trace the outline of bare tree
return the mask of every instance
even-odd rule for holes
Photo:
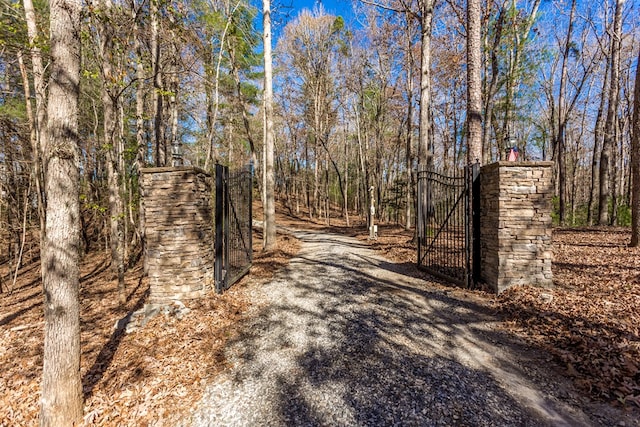
[[[163,93],[164,89],[160,67],[161,67],[160,24],[160,17],[159,0],[150,0],[151,38],[151,60],[154,90],[153,93],[153,111],[154,123],[155,145],[155,166],[166,166],[166,145],[164,127],[163,110]]]
[[[640,51],[639,49],[638,60],[636,70],[634,96],[634,105],[632,131],[632,146],[631,150],[632,170],[632,226],[631,231],[632,233],[630,246],[635,247],[640,246]]]
[[[625,0],[616,0],[615,13],[613,29],[613,33],[611,39],[610,52],[611,72],[609,91],[609,99],[605,124],[604,129],[604,137],[601,155],[599,173],[600,177],[599,184],[598,225],[607,225],[609,222],[609,203],[611,194],[610,187],[610,182],[611,154],[616,138],[616,119],[618,106],[619,94],[620,55],[622,12]]]
[[[412,149],[413,141],[413,111],[414,87],[413,76],[414,62],[412,44],[413,40],[411,26],[409,25],[410,19],[408,11],[405,15],[406,24],[405,31],[407,44],[405,57],[406,77],[407,108],[406,131],[406,146],[405,153],[406,175],[407,188],[406,195],[405,229],[408,230],[411,228],[411,208],[413,203],[412,180],[413,175],[412,171],[413,165]]]
[[[41,426],[64,426],[81,425],[83,409],[80,364],[79,272],[80,214],[79,206],[78,136],[78,107],[80,72],[80,22],[81,2],[77,0],[51,0],[50,13],[51,72],[49,80],[48,117],[48,142],[45,154],[45,189],[47,196],[46,231],[42,260],[45,325],[41,412]]]
[[[271,12],[270,9],[270,0],[263,0],[263,30],[264,52],[264,107],[265,133],[264,137],[265,163],[265,189],[264,224],[264,251],[272,250],[276,242],[275,217],[275,200],[274,151],[273,108],[272,62]]]
[[[32,150],[36,189],[38,195],[38,199],[40,226],[41,233],[44,234],[45,230],[45,213],[46,205],[43,192],[44,182],[44,175],[42,169],[42,153],[46,146],[46,133],[45,129],[46,125],[46,99],[45,68],[43,62],[41,49],[38,42],[39,36],[36,21],[36,16],[32,0],[24,0],[23,2],[25,13],[25,17],[30,48],[32,67],[32,73],[34,81],[36,108],[36,113],[34,117],[34,130],[35,134],[32,139]],[[28,103],[32,102],[28,99]]]
[[[566,37],[562,55],[562,64],[558,99],[557,120],[557,130],[555,146],[557,153],[558,181],[559,203],[559,221],[562,226],[565,222],[566,192],[565,143],[565,135],[569,114],[565,105],[565,99],[567,79],[567,71],[569,55],[572,41],[572,35],[576,6],[576,0],[572,0],[570,13]]]
[[[470,163],[476,160],[483,164],[482,151],[482,108],[481,51],[481,0],[468,0],[467,3],[467,136],[467,161]]]
[[[430,114],[431,98],[431,42],[432,24],[435,0],[419,0],[420,18],[421,30],[421,55],[420,88],[420,115],[419,126],[420,138],[418,154],[419,162],[425,165],[431,161],[432,153],[430,132],[431,128]]]
[[[119,124],[118,111],[120,107],[121,90],[118,86],[114,64],[114,42],[116,25],[114,17],[114,8],[111,0],[97,0],[94,10],[99,41],[98,49],[102,79],[102,89],[101,93],[103,110],[103,122],[104,144],[106,151],[106,158],[108,189],[110,237],[112,267],[117,277],[119,300],[121,305],[126,302],[125,287],[125,245],[123,185],[124,179],[124,142],[118,132]]]
[[[596,185],[598,179],[599,165],[602,143],[601,145],[603,130],[603,115],[607,97],[607,89],[609,85],[610,70],[610,61],[605,61],[605,65],[604,76],[599,104],[594,125],[593,136],[593,145],[590,182],[590,190],[587,205],[587,225],[593,225],[593,206],[594,200],[598,197],[599,186]]]

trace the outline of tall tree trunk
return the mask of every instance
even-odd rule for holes
[[[501,9],[497,18],[492,45],[491,44],[490,57],[491,78],[486,86],[484,105],[484,111],[482,140],[483,160],[488,163],[493,160],[491,138],[490,140],[492,125],[494,119],[493,108],[494,104],[493,100],[498,84],[499,67],[498,60],[498,53],[502,36],[505,12]]]
[[[80,21],[81,2],[77,0],[51,0],[50,5],[50,16],[51,72],[49,80],[48,117],[48,143],[46,149],[45,178],[45,191],[47,195],[46,234],[41,265],[43,276],[45,325],[41,409],[41,426],[64,426],[81,425],[83,409],[80,363],[79,251],[80,237],[79,181],[78,160],[79,155],[78,116],[78,106],[81,56]]]
[[[609,220],[609,225],[615,225],[618,219],[617,212],[619,204],[619,182],[621,178],[622,167],[621,160],[622,143],[620,145],[620,133],[618,116],[615,113],[614,120],[614,145],[612,146],[614,154],[610,160],[610,164],[613,169],[610,172],[610,184],[611,188],[610,193],[611,203],[610,201],[611,209],[611,214]]]
[[[270,0],[263,0],[263,31],[264,53],[264,85],[265,119],[265,153],[266,151],[265,166],[266,179],[265,186],[266,202],[264,210],[264,249],[268,251],[273,249],[276,243],[275,202],[274,149],[273,107],[272,64],[272,44]]]
[[[214,159],[214,146],[216,131],[215,127],[220,106],[219,97],[220,99],[220,72],[222,64],[226,37],[233,20],[236,11],[242,3],[242,0],[237,0],[232,9],[228,4],[227,11],[227,20],[219,42],[220,48],[215,66],[214,89],[212,97],[208,97],[213,104],[209,106],[209,116],[208,143],[204,166],[204,170],[209,170]],[[263,179],[265,171],[263,166]],[[265,185],[263,185],[263,194],[264,190]],[[265,153],[263,152],[263,158]],[[263,201],[264,204],[264,196]]]
[[[359,207],[360,210],[363,214],[367,212],[369,203],[368,194],[370,194],[369,185],[370,185],[369,166],[366,147],[364,147],[365,143],[363,140],[360,117],[358,110],[359,106],[356,106],[356,131],[358,146],[358,151],[360,162],[361,177],[363,181],[361,203]],[[367,227],[371,226],[370,222],[371,220],[370,215],[367,214]]]
[[[560,84],[559,88],[557,116],[558,122],[557,124],[558,128],[556,140],[558,175],[559,211],[559,219],[560,225],[565,225],[566,197],[566,168],[565,164],[566,126],[568,119],[568,113],[566,105],[566,88],[568,60],[572,39],[573,22],[575,14],[576,4],[576,0],[572,0],[571,9],[563,53],[561,71]]]
[[[630,245],[634,247],[640,246],[640,66],[636,66],[636,70],[634,96],[634,105],[632,129],[631,168],[632,166],[632,203],[631,207],[632,213],[631,241]],[[639,49],[638,60],[637,64],[640,64],[640,51]]]
[[[345,127],[343,136],[344,150],[344,171],[345,169],[344,178],[344,192],[343,196],[344,198],[343,202],[344,216],[347,227],[350,227],[350,223],[348,207],[348,201],[349,175],[348,171],[349,165],[349,149],[347,131]]]
[[[41,50],[39,46],[39,37],[36,20],[36,16],[32,0],[23,0],[28,37],[30,48],[35,95],[35,109],[34,124],[35,136],[32,140],[32,154],[33,158],[36,188],[38,199],[38,208],[40,225],[41,241],[44,241],[45,227],[46,198],[44,192],[44,183],[43,154],[46,147],[46,138],[47,134],[46,130],[47,122],[46,103],[47,97],[46,93],[45,70],[43,63]]]
[[[170,137],[171,153],[171,162],[167,162],[174,166],[181,166],[180,161],[174,154],[173,149],[179,150],[178,149],[180,143],[178,134],[179,124],[179,105],[178,100],[179,82],[177,64],[174,62],[172,68],[172,73],[170,79],[170,91],[169,102],[168,104],[171,129]],[[179,55],[176,50],[173,55]],[[178,60],[174,57],[173,61],[177,61]],[[175,154],[179,155],[181,154],[177,153]]]
[[[145,166],[148,150],[145,139],[145,122],[144,118],[145,112],[145,75],[143,59],[142,42],[142,34],[140,30],[140,23],[138,22],[140,9],[136,9],[137,6],[134,3],[133,8],[134,42],[134,48],[136,56],[136,138],[137,152],[135,165],[138,172]],[[141,225],[144,223],[141,220]]]
[[[430,121],[431,89],[431,38],[434,0],[419,0],[420,10],[421,34],[421,65],[420,88],[420,123],[419,127],[420,139],[419,161],[424,167],[431,162],[433,154],[431,151],[430,136]]]
[[[611,163],[611,153],[616,140],[615,117],[617,113],[619,93],[620,52],[621,32],[622,11],[624,4],[624,0],[616,0],[614,23],[611,40],[610,57],[611,65],[610,74],[609,99],[604,130],[604,137],[602,151],[600,161],[600,190],[598,208],[598,225],[607,225],[609,222],[609,203],[611,195],[610,187]]]
[[[118,281],[118,290],[119,300],[122,305],[126,302],[124,274],[125,266],[124,204],[122,187],[123,159],[122,139],[119,135],[118,126],[118,112],[119,98],[118,89],[111,86],[114,80],[113,73],[113,66],[111,61],[113,46],[113,25],[111,0],[102,0],[101,5],[103,10],[99,12],[105,16],[98,16],[98,31],[100,35],[100,47],[102,75],[103,130],[104,136],[104,144],[106,148],[107,177],[110,231],[110,243],[112,266]]]
[[[407,104],[406,137],[405,160],[407,189],[405,197],[406,197],[405,230],[411,229],[412,181],[412,167],[413,123],[413,93],[414,89],[413,74],[413,59],[412,40],[409,22],[409,14],[406,12],[406,20],[407,24],[406,31],[407,40],[406,53],[406,90]]]
[[[603,135],[603,125],[604,109],[607,97],[606,93],[609,85],[609,77],[610,61],[605,61],[606,63],[604,75],[605,77],[603,81],[601,95],[596,117],[594,128],[594,137],[591,168],[590,185],[590,189],[587,207],[587,225],[593,225],[593,203],[595,199],[599,198],[599,181],[596,187],[596,180],[600,178],[598,177],[600,160],[602,135]]]
[[[159,8],[159,0],[150,0],[151,38],[151,62],[153,77],[153,84],[154,88],[153,95],[153,111],[154,123],[155,145],[155,166],[165,166],[166,162],[166,153],[164,152],[165,144],[164,137],[163,114],[162,76],[160,70],[160,64],[159,19],[160,15]]]
[[[138,6],[133,1],[132,8],[132,14],[134,29],[134,48],[136,56],[136,143],[137,147],[135,163],[135,170],[139,178],[141,169],[145,167],[148,152],[147,143],[145,137],[145,122],[144,118],[145,110],[145,74],[143,61],[142,42],[142,35],[140,30],[139,15],[142,5]],[[145,217],[143,204],[144,200],[141,196],[140,201],[140,208],[138,211],[138,230],[141,248],[144,253],[145,249]],[[144,268],[145,273],[148,271],[146,262],[147,256],[142,256],[145,261]]]
[[[468,0],[467,3],[467,154],[467,162],[471,163],[477,160],[482,164],[483,162],[482,149],[482,105],[481,56],[481,0]]]
[[[318,104],[319,102],[317,94],[314,101],[314,131],[313,135],[314,141],[313,149],[314,155],[314,185],[313,198],[314,214],[317,214],[319,218],[321,216],[319,212],[320,206],[319,187],[320,183],[319,170],[319,151],[318,134],[320,126],[319,108]]]

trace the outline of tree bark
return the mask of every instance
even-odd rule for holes
[[[83,411],[81,376],[80,371],[79,260],[80,229],[78,149],[78,107],[80,72],[80,20],[81,2],[77,0],[51,0],[50,8],[51,74],[49,80],[48,120],[48,143],[46,149],[45,178],[45,190],[47,195],[46,234],[41,266],[43,273],[45,327],[43,365],[41,411],[41,426],[69,426],[81,424]]]
[[[592,156],[590,184],[590,189],[587,207],[587,225],[593,225],[593,200],[599,198],[599,182],[595,182],[599,179],[599,165],[601,150],[601,145],[603,130],[603,114],[607,96],[606,92],[609,85],[609,75],[610,61],[605,61],[606,65],[604,75],[605,77],[602,86],[601,96],[594,126],[594,138]],[[598,188],[596,192],[596,184],[598,184]]]
[[[432,161],[432,156],[430,140],[430,116],[431,92],[431,37],[434,0],[420,0],[421,46],[421,64],[420,87],[420,123],[419,127],[420,139],[419,161],[422,165],[426,165]]]
[[[611,39],[610,57],[611,65],[610,73],[609,100],[604,130],[604,137],[599,170],[600,180],[599,184],[600,190],[598,208],[598,225],[609,225],[609,203],[611,194],[610,183],[611,153],[616,140],[615,117],[617,113],[619,94],[620,50],[622,11],[624,4],[624,0],[616,0],[614,23],[613,32]]]
[[[125,269],[125,260],[124,207],[122,186],[123,160],[122,142],[118,132],[118,107],[120,95],[117,87],[113,88],[111,82],[115,81],[113,74],[113,68],[111,60],[113,47],[113,21],[111,17],[112,5],[111,0],[101,0],[102,10],[97,13],[105,14],[97,19],[100,36],[100,49],[102,73],[102,90],[104,143],[106,148],[106,158],[109,212],[110,235],[110,243],[112,266],[118,282],[118,294],[120,304],[124,304],[126,300],[124,275]]]
[[[486,163],[490,162],[493,158],[492,154],[491,133],[491,124],[494,119],[493,110],[494,103],[493,98],[497,90],[499,70],[498,57],[498,52],[503,30],[505,13],[502,9],[499,13],[495,26],[493,42],[490,53],[491,77],[486,87],[484,103],[484,125],[482,137],[482,142],[483,158]]]
[[[571,9],[563,53],[562,61],[560,82],[558,99],[557,130],[556,142],[558,173],[559,213],[559,221],[561,226],[565,225],[566,199],[566,186],[565,147],[566,143],[565,138],[566,126],[568,119],[569,112],[566,107],[566,88],[568,60],[572,39],[573,22],[576,8],[576,0],[572,0]]]
[[[632,213],[631,242],[631,247],[636,247],[640,246],[640,66],[637,66],[635,80],[632,134],[631,164],[632,170],[632,203],[631,207]],[[640,64],[640,51],[639,49],[638,60],[638,64]]]
[[[142,40],[142,36],[138,19],[140,10],[134,1],[132,4],[132,14],[134,33],[134,48],[136,56],[136,141],[137,147],[135,165],[135,170],[139,178],[141,169],[145,167],[148,152],[145,135],[145,122],[144,118],[145,98],[145,74],[143,61]],[[146,244],[144,232],[145,228],[144,202],[144,198],[140,197],[140,208],[138,211],[138,230],[141,248],[144,254]],[[147,274],[148,268],[146,261],[147,257],[143,255],[144,263],[143,271]]]
[[[265,150],[266,154],[264,167],[266,175],[265,186],[266,201],[264,211],[264,250],[267,251],[274,249],[276,243],[275,204],[274,150],[273,109],[272,61],[272,44],[270,0],[263,0],[263,31],[264,53],[264,84],[265,122]]]
[[[407,191],[406,196],[405,230],[411,229],[411,220],[412,190],[412,166],[413,124],[413,93],[414,89],[413,74],[413,61],[412,40],[410,28],[410,18],[408,13],[406,13],[406,21],[407,25],[405,30],[407,38],[406,67],[407,113],[406,146],[405,155]]]
[[[467,3],[467,154],[467,162],[471,163],[477,160],[482,164],[483,162],[482,149],[482,99],[481,62],[481,0],[468,0]]]
[[[35,94],[35,107],[34,126],[35,134],[32,140],[32,155],[33,157],[36,189],[38,197],[38,208],[40,224],[41,238],[43,242],[45,232],[46,200],[44,193],[43,153],[46,147],[46,122],[47,118],[46,107],[46,98],[45,69],[43,63],[41,50],[38,44],[38,34],[35,11],[33,5],[32,0],[23,0],[28,37],[30,48]]]
[[[151,38],[151,62],[153,77],[153,84],[154,88],[153,95],[153,111],[154,123],[155,145],[155,166],[165,166],[166,160],[163,120],[163,113],[162,76],[160,70],[159,16],[160,14],[158,4],[159,0],[150,0]]]

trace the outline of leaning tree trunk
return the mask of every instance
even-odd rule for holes
[[[78,107],[80,72],[80,20],[81,2],[77,0],[51,0],[50,5],[50,49],[51,62],[49,84],[48,117],[48,139],[45,168],[45,190],[47,197],[46,230],[41,267],[43,272],[44,304],[45,325],[41,409],[41,426],[69,426],[81,424],[83,411],[80,359],[79,277],[80,211],[79,207],[78,134]]]

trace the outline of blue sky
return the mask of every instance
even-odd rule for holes
[[[351,24],[354,17],[352,0],[271,0],[272,11],[274,12],[272,24],[272,28],[274,39],[274,48],[285,25],[292,20],[304,9],[308,9],[312,10],[315,6],[321,4],[325,11],[329,14],[342,16],[347,24]],[[256,26],[260,32],[262,28],[261,13],[257,17]],[[258,10],[261,11],[261,1],[256,1]]]
[[[349,20],[349,18],[352,14],[352,4],[351,0],[280,0],[283,5],[290,5],[293,7],[292,11],[292,15],[295,16],[304,8],[311,9],[318,4],[322,4],[322,5],[327,13],[337,15],[341,15],[345,20]]]

